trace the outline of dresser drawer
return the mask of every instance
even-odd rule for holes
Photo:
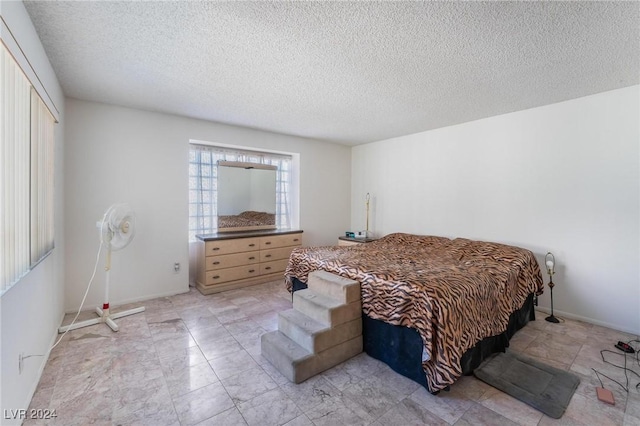
[[[263,263],[260,264],[260,274],[262,275],[275,273],[280,272],[284,272],[288,264],[288,259],[282,259],[284,260],[279,260]]]
[[[292,251],[296,246],[285,247],[265,250],[260,250],[260,262],[267,262],[277,260],[285,259],[289,259],[290,255]]]
[[[205,255],[208,256],[226,254],[236,253],[259,250],[261,238],[255,237],[257,238],[244,238],[224,240],[207,241],[205,247]]]
[[[267,249],[283,247],[292,246],[296,246],[301,245],[302,239],[302,234],[287,234],[285,235],[281,235],[265,237],[260,237],[260,249],[263,250]]]
[[[207,256],[205,262],[207,271],[212,270],[220,269],[253,264],[259,262],[260,260],[259,252],[246,252],[240,253],[216,256]]]
[[[206,285],[212,285],[243,279],[260,275],[260,265],[256,264],[256,265],[243,266],[231,268],[209,271],[206,274]]]

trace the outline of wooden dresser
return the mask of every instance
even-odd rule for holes
[[[201,293],[209,294],[262,283],[283,278],[291,251],[295,248],[302,245],[302,230],[271,230],[266,231],[223,233],[203,235],[197,235],[197,263],[196,286]]]

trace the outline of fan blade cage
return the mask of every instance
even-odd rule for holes
[[[103,242],[107,243],[113,251],[119,250],[127,246],[132,240],[135,234],[136,224],[135,214],[128,204],[115,204],[108,209],[103,220],[102,230],[103,236]]]

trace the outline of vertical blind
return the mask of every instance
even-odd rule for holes
[[[54,123],[53,116],[33,88],[31,94],[31,263],[35,264],[53,249],[54,240],[53,211],[53,197]]]
[[[217,191],[218,161],[230,161],[247,162],[277,166],[276,181],[276,226],[280,229],[291,227],[291,170],[292,160],[291,156],[269,153],[230,149],[205,145],[191,144],[189,160],[189,235],[190,241],[195,240],[195,235],[211,233],[217,231]]]
[[[30,83],[17,65],[4,46],[1,47],[2,67],[0,71],[2,78],[1,113],[2,127],[1,142],[2,188],[0,212],[1,217],[0,230],[2,237],[2,261],[0,265],[1,278],[0,291],[4,290],[22,277],[29,269],[29,167],[30,144],[29,135],[30,111]]]
[[[0,227],[0,295],[23,277],[53,246],[53,137],[54,119],[32,88],[31,84],[4,45],[0,45]]]

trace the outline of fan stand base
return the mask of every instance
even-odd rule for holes
[[[115,323],[114,319],[139,313],[145,311],[145,307],[141,307],[112,314],[109,313],[109,309],[104,310],[100,307],[96,307],[96,314],[100,317],[97,318],[79,322],[72,325],[59,327],[58,332],[63,333],[67,331],[85,327],[101,323],[105,323],[115,332],[119,331],[119,326]]]

